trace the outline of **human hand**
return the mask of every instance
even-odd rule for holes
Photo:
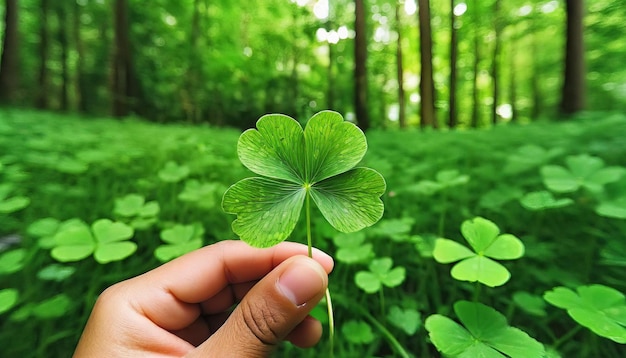
[[[306,257],[307,247],[301,244],[285,242],[268,249],[253,248],[240,241],[223,241],[192,252],[144,274],[111,286],[98,298],[73,357],[153,357],[268,357],[275,346],[285,339],[300,347],[311,347],[318,342],[322,334],[321,323],[307,315],[324,295],[333,265],[333,258],[318,250],[313,251],[314,260]]]

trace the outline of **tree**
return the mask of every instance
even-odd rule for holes
[[[584,5],[584,0],[566,0],[566,32],[565,61],[560,108],[561,113],[568,115],[573,114],[585,108],[585,91],[586,87],[585,80],[585,69],[583,36],[584,28],[583,21],[585,8]]]
[[[115,37],[113,59],[113,72],[112,95],[113,107],[112,112],[113,116],[118,117],[125,116],[130,114],[135,104],[137,91],[136,80],[132,63],[129,33],[128,5],[127,0],[115,0],[114,7],[114,31]]]
[[[2,53],[0,60],[0,103],[14,103],[17,99],[17,95],[19,84],[19,55],[18,12],[18,5],[17,0],[5,0],[5,26]]]
[[[355,53],[354,57],[355,63],[354,71],[355,91],[355,109],[357,121],[360,128],[365,131],[369,128],[370,124],[367,105],[367,69],[366,65],[367,61],[367,41],[366,24],[365,5],[364,0],[355,0],[355,43],[354,47]]]
[[[449,128],[455,128],[458,122],[457,113],[456,89],[457,87],[457,70],[458,48],[458,36],[455,9],[455,0],[450,0],[450,66],[449,89],[449,102],[448,125]]]
[[[398,100],[399,112],[398,119],[400,128],[406,128],[406,112],[405,99],[404,80],[403,75],[404,71],[403,64],[402,39],[402,26],[400,13],[401,9],[401,2],[397,0],[395,8],[395,14],[397,38],[396,52],[397,70],[398,94]]]
[[[475,23],[474,24],[475,29],[474,32],[474,45],[473,43],[474,50],[473,73],[472,96],[472,102],[471,125],[472,128],[477,128],[479,124],[479,115],[480,117],[479,109],[480,105],[479,101],[479,74],[480,52],[480,19],[479,15],[480,11],[478,7],[478,1],[474,0],[472,3],[474,18]]]
[[[67,30],[67,2],[61,1],[56,3],[57,6],[56,11],[58,21],[57,34],[57,40],[60,46],[61,81],[61,90],[59,94],[59,106],[61,111],[67,111],[69,108],[68,89],[69,85],[69,75],[68,60],[69,44]]]
[[[420,62],[421,66],[420,83],[420,94],[421,98],[420,115],[421,119],[420,122],[422,128],[429,126],[437,127],[437,123],[435,113],[435,104],[432,58],[432,38],[430,18],[430,11],[429,0],[418,0],[418,9],[420,40]]]
[[[39,33],[39,45],[38,43],[39,57],[38,84],[38,89],[36,94],[35,105],[36,108],[44,109],[48,107],[49,78],[48,63],[49,44],[48,21],[49,0],[40,0]]]
[[[494,42],[492,64],[491,72],[492,82],[493,99],[491,115],[492,119],[491,120],[493,125],[497,124],[498,120],[498,115],[497,111],[499,100],[500,85],[499,78],[500,54],[502,38],[501,40],[501,34],[503,27],[501,16],[501,0],[495,0],[493,13],[494,25]]]

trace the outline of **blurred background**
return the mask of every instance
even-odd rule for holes
[[[595,0],[583,5],[583,0],[469,1],[454,0],[433,2],[413,0],[332,0],[183,0],[179,1],[95,0],[60,1],[46,0],[5,0],[0,12],[5,21],[2,30],[2,63],[0,71],[0,99],[3,104],[93,115],[138,116],[157,122],[182,121],[249,128],[262,113],[279,112],[302,118],[327,107],[339,110],[362,127],[431,126],[435,127],[482,126],[495,122],[522,121],[571,113],[581,109],[618,110],[626,109],[626,46],[623,42],[625,5],[621,0]]]

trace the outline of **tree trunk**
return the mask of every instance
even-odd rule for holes
[[[19,58],[18,7],[17,0],[5,0],[5,24],[2,54],[0,60],[0,103],[14,104],[17,100],[19,87]]]
[[[583,21],[585,8],[584,7],[584,0],[566,0],[566,18],[567,16],[564,76],[560,108],[561,114],[570,115],[582,110],[585,108],[585,69],[583,36],[584,28]]]
[[[327,74],[326,103],[328,109],[334,109],[334,99],[335,95],[334,90],[334,68],[334,44],[327,40],[328,52],[328,61]],[[332,24],[330,12],[325,24],[325,28],[328,33],[332,28]],[[329,7],[331,6],[329,2]]]
[[[114,7],[114,30],[115,38],[114,42],[113,67],[112,95],[113,107],[112,114],[116,117],[126,116],[132,112],[135,99],[134,77],[131,59],[131,49],[129,35],[128,5],[127,0],[115,0]]]
[[[479,109],[480,105],[479,100],[478,86],[479,72],[480,50],[479,18],[478,1],[474,0],[473,2],[474,20],[474,24],[475,28],[474,33],[474,51],[473,74],[472,103],[471,126],[473,128],[477,128],[479,123]]]
[[[420,89],[421,103],[420,107],[421,127],[424,128],[428,126],[437,127],[434,102],[434,86],[432,60],[432,39],[430,19],[430,13],[429,0],[418,0],[418,7],[419,26],[420,36],[420,62],[421,66],[420,85]]]
[[[516,31],[513,31],[509,43],[510,43],[509,66],[510,79],[509,88],[509,99],[511,107],[511,121],[515,123],[518,119],[517,100],[517,75],[516,77],[517,65],[516,61],[517,55],[516,47],[517,45],[517,35]],[[512,27],[515,29],[517,27]]]
[[[49,76],[47,64],[48,64],[49,37],[48,28],[48,22],[47,22],[49,6],[49,0],[41,0],[40,4],[39,43],[38,48],[40,64],[39,62],[38,80],[37,78],[38,85],[35,103],[35,108],[44,109],[48,108]]]
[[[450,67],[449,90],[449,105],[448,128],[455,128],[458,122],[457,113],[456,91],[457,87],[457,70],[458,48],[458,33],[456,27],[456,15],[454,14],[455,0],[450,0],[451,11],[450,12],[451,35],[450,44]]]
[[[60,46],[61,80],[61,90],[59,94],[59,109],[62,111],[66,111],[69,109],[68,92],[69,79],[68,58],[68,50],[67,19],[66,2],[61,1],[57,3],[57,12],[56,14],[58,19],[57,40]]]
[[[77,54],[75,74],[76,78],[76,83],[75,92],[77,108],[79,112],[87,112],[87,107],[83,92],[86,87],[86,80],[84,72],[84,47],[80,31],[81,27],[80,16],[81,18],[81,7],[76,0],[74,3],[73,33],[76,49],[76,54]]]
[[[397,70],[398,94],[398,108],[399,106],[398,119],[400,128],[406,128],[406,112],[404,83],[403,70],[404,72],[403,65],[402,38],[402,27],[400,13],[402,5],[400,1],[396,1],[395,14],[397,38],[397,46],[396,50]]]
[[[360,128],[365,131],[369,128],[370,123],[367,106],[367,70],[366,66],[367,58],[367,43],[366,22],[365,7],[364,0],[355,0],[355,69],[354,73],[355,83],[355,110],[357,122]]]
[[[402,59],[402,21],[400,17],[400,12],[402,4],[398,0],[396,3],[396,31],[398,34],[398,41],[396,47],[396,59],[398,74],[397,72],[398,80],[398,123],[400,124],[400,128],[406,128],[406,97],[404,93],[404,67]]]
[[[492,80],[493,99],[491,115],[491,121],[493,125],[496,125],[498,121],[498,115],[497,111],[499,100],[500,85],[499,78],[500,55],[501,45],[501,33],[503,26],[500,18],[501,0],[495,0],[494,7],[494,15],[493,19],[494,23],[494,37],[495,35],[494,43],[491,74]]]

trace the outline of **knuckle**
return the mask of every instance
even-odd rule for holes
[[[283,337],[277,330],[285,319],[282,317],[269,307],[265,300],[256,300],[254,301],[241,304],[241,309],[243,321],[249,331],[261,342],[265,345],[272,346],[277,345]]]

